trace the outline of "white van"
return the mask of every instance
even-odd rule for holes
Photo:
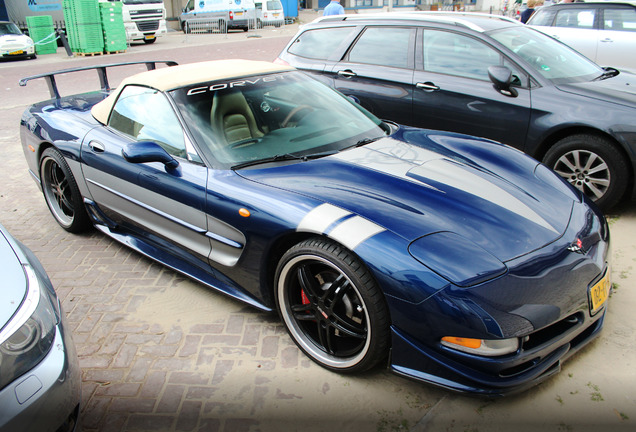
[[[284,11],[280,0],[255,0],[256,13],[258,22],[261,25],[273,25],[279,28],[284,22]]]
[[[189,0],[183,10],[179,18],[182,30],[186,33],[202,31],[218,31],[224,34],[229,29],[241,29],[247,32],[249,28],[254,28],[256,24],[256,14],[254,0]]]

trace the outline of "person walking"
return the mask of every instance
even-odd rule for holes
[[[335,15],[339,15],[344,14],[344,9],[342,5],[340,4],[340,0],[331,0],[331,2],[325,8],[323,14],[323,16]]]

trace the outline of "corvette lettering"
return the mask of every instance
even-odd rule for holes
[[[249,86],[254,85],[261,82],[265,83],[284,79],[284,75],[273,75],[271,76],[262,77],[251,79],[247,79],[236,81],[229,82],[225,83],[219,83],[208,86],[198,87],[188,90],[187,94],[188,96],[210,92],[214,92],[220,90],[229,89],[237,87],[245,87]]]

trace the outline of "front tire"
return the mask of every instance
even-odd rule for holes
[[[276,275],[276,299],[280,315],[290,335],[299,348],[315,362],[330,370],[349,373],[361,372],[372,368],[387,356],[389,344],[389,314],[382,293],[370,273],[354,254],[335,243],[321,238],[315,238],[300,243],[293,247],[281,258]]]
[[[623,196],[627,188],[629,177],[629,168],[625,159],[618,148],[608,139],[593,135],[579,134],[567,137],[559,141],[546,153],[543,162],[571,184],[585,194],[601,208],[607,210],[617,204]]]
[[[40,160],[40,176],[44,198],[51,213],[61,227],[70,232],[77,233],[87,230],[91,226],[90,219],[87,213],[77,184],[69,167],[61,153],[54,148],[48,148],[43,153]]]

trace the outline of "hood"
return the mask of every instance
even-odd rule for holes
[[[480,246],[503,262],[535,250],[553,241],[562,235],[567,227],[574,201],[578,199],[572,190],[547,168],[517,150],[490,141],[441,132],[402,128],[398,133],[365,146],[345,151],[322,159],[265,169],[240,170],[241,175],[252,180],[278,188],[289,190],[329,203],[370,220],[410,242],[428,234],[439,232],[452,232]]]
[[[20,260],[14,249],[17,247],[10,238],[5,236],[5,232],[0,228],[0,264],[2,267],[2,283],[0,286],[0,329],[2,329],[16,312],[21,304],[26,294],[27,284],[25,273]]]
[[[566,84],[561,84],[556,87],[562,91],[579,95],[604,101],[620,104],[631,107],[636,107],[636,75],[628,72],[621,71],[617,76],[596,81]]]

